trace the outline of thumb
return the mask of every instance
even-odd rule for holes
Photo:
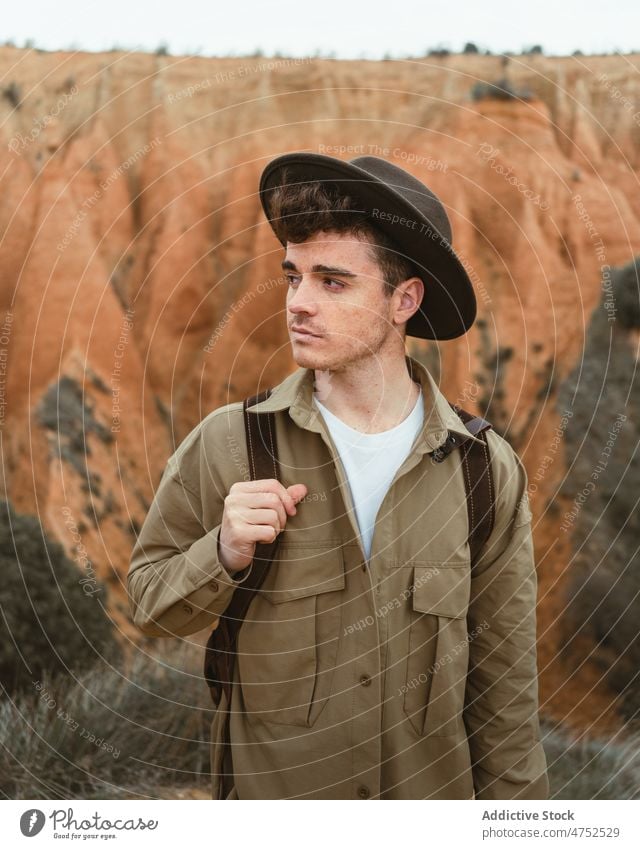
[[[287,487],[287,491],[293,499],[294,503],[299,502],[307,493],[307,488],[305,484],[294,484]]]

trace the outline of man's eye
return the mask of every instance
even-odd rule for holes
[[[329,278],[324,278],[322,283],[328,283],[333,284],[333,290],[342,289],[345,287],[345,283]],[[300,275],[287,275],[287,278],[289,285],[294,285],[300,282]]]

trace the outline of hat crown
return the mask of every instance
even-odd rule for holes
[[[369,173],[374,177],[385,182],[401,194],[406,201],[410,203],[424,216],[428,219],[432,226],[442,238],[451,244],[452,238],[452,228],[444,206],[438,197],[426,186],[406,170],[395,165],[382,158],[374,156],[361,156],[350,160],[350,163]]]

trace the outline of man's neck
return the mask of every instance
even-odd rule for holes
[[[391,429],[404,421],[414,408],[421,389],[420,384],[412,380],[404,357],[386,360],[371,358],[355,363],[353,367],[338,371],[314,369],[315,382],[314,395],[327,409],[347,425],[364,433],[377,433]]]

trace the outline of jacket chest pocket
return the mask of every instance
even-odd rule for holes
[[[282,546],[258,594],[252,601],[238,636],[238,668],[245,709],[249,717],[265,722],[310,727],[315,723],[331,692],[331,684],[336,662],[341,624],[341,603],[345,580],[343,556],[340,547],[318,547]]]
[[[429,562],[414,565],[412,599],[410,612],[409,639],[403,708],[417,735],[447,736],[455,734],[461,728],[468,661],[468,645],[466,615],[468,610],[470,587],[470,570],[468,565],[452,566]]]

